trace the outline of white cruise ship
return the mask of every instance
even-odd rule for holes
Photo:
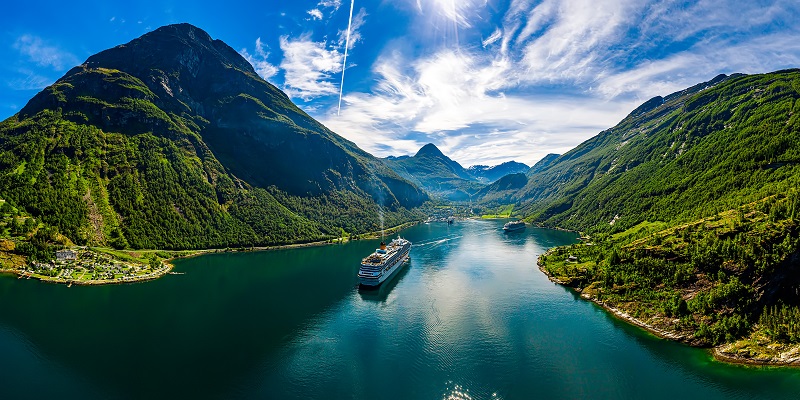
[[[394,239],[387,245],[382,241],[380,247],[375,252],[362,260],[358,275],[360,284],[364,286],[376,287],[391,277],[394,273],[398,271],[405,261],[409,259],[408,255],[411,247],[411,242],[405,239],[399,237]]]
[[[519,230],[523,230],[527,227],[526,226],[524,221],[519,220],[517,221],[510,222],[506,223],[503,227],[504,232],[510,232]]]

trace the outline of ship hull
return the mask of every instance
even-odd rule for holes
[[[526,229],[526,226],[524,225],[518,225],[520,226],[512,227],[505,227],[502,229],[506,232],[511,232],[520,231]]]
[[[383,283],[389,280],[401,269],[408,259],[409,251],[405,251],[397,260],[397,261],[381,274],[380,276],[367,278],[359,275],[359,283],[361,287],[368,288],[378,288]]]

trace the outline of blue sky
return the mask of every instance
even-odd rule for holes
[[[656,95],[664,95],[710,79],[720,73],[759,73],[800,66],[800,1],[512,0],[355,0],[344,85],[341,85],[343,56],[351,2],[343,0],[237,2],[233,3],[174,0],[155,2],[12,2],[0,16],[0,58],[0,119],[13,115],[36,93],[92,54],[131,40],[163,25],[188,21],[229,44],[252,62],[261,76],[285,91],[299,106],[333,130],[377,156],[411,154],[430,141],[462,165],[495,164],[513,159],[531,164],[550,152],[562,153],[616,123],[639,104]],[[341,111],[337,109],[340,87],[344,90]]]

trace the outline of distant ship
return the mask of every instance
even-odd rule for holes
[[[391,277],[404,263],[408,258],[411,246],[411,242],[405,239],[399,237],[394,239],[387,245],[382,241],[380,247],[373,253],[362,260],[358,275],[360,285],[371,287],[376,287]]]
[[[526,226],[524,221],[518,220],[519,221],[514,221],[506,223],[503,227],[503,230],[507,232],[517,231],[519,230],[523,230],[527,227]]]

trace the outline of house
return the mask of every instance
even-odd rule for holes
[[[57,251],[56,252],[56,260],[64,262],[65,261],[73,261],[77,259],[77,253],[71,250],[59,250]]]
[[[570,255],[567,259],[568,262],[578,262],[578,258],[572,255]]]
[[[34,261],[32,263],[34,269],[39,270],[43,270],[41,269],[48,270],[52,270],[54,266],[50,264],[46,263],[42,263]]]

